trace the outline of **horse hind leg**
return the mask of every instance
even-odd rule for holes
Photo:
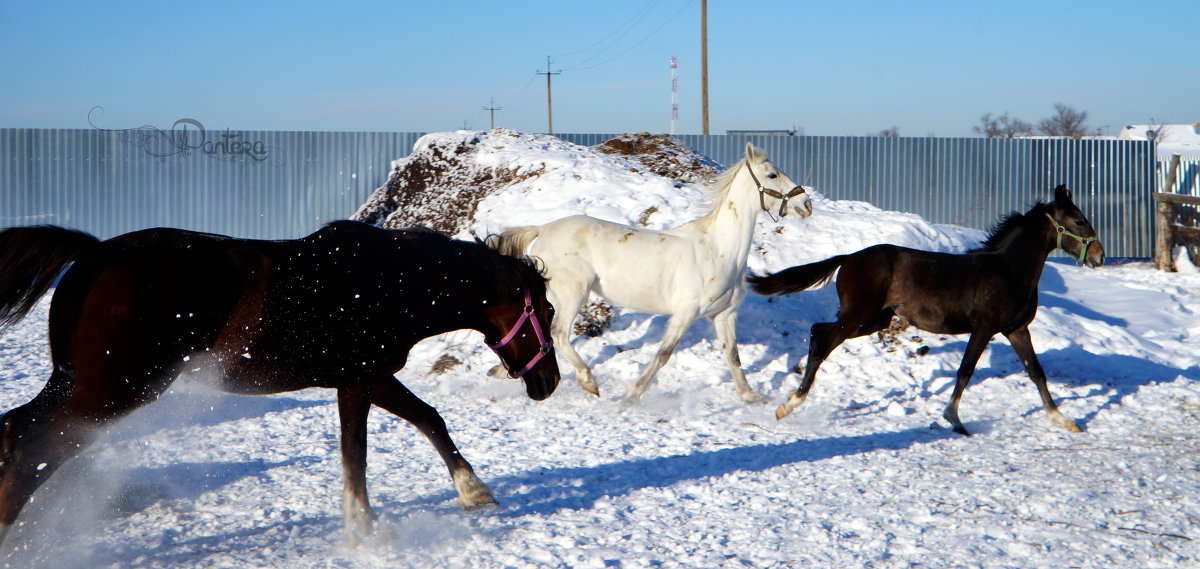
[[[955,387],[951,399],[943,413],[943,417],[952,425],[954,432],[969,436],[970,434],[965,428],[959,418],[958,411],[959,402],[974,372],[978,360],[992,337],[992,333],[976,332],[971,334],[960,365],[957,374]]]
[[[68,372],[56,368],[46,386],[32,401],[5,414],[0,419],[0,532],[1,543],[22,509],[36,491],[62,465],[95,439],[99,425],[97,421],[75,417],[62,412],[70,395],[74,380]]]
[[[789,397],[787,401],[776,409],[776,420],[782,419],[803,405],[815,381],[816,374],[820,366],[837,347],[848,339],[871,334],[886,327],[890,322],[894,313],[893,309],[884,309],[864,315],[862,311],[844,307],[837,321],[832,323],[818,323],[811,326],[810,347],[800,386]]]
[[[647,366],[638,380],[628,386],[625,401],[627,403],[635,403],[640,400],[657,373],[666,363],[672,355],[683,335],[695,320],[697,315],[690,313],[686,314],[676,313],[669,318],[664,337],[654,358]]]
[[[803,405],[815,381],[816,374],[820,366],[832,351],[845,340],[844,335],[838,333],[839,329],[837,323],[817,323],[812,326],[810,336],[810,346],[800,386],[791,394],[786,402],[778,407],[775,413],[777,420],[781,420],[798,408]]]

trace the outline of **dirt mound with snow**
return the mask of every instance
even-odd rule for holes
[[[713,179],[724,169],[721,165],[685,145],[669,135],[642,132],[633,134],[623,134],[595,146],[597,150],[610,154],[625,156],[641,164],[649,172],[684,183],[697,184]]]
[[[480,137],[471,138],[425,137],[418,141],[411,155],[393,162],[391,172],[385,185],[377,189],[351,218],[390,229],[400,229],[412,227],[427,227],[452,235],[462,230],[473,216],[480,199],[498,190],[539,174],[537,170],[520,172],[501,166],[486,168],[471,167],[480,149]]]
[[[572,144],[548,135],[519,134],[506,128],[485,132],[436,133],[420,138],[409,156],[394,161],[387,183],[375,191],[351,218],[389,229],[425,226],[454,236],[472,227],[480,201],[500,191],[519,186],[535,186],[540,190],[552,191],[556,180],[563,177],[578,179],[580,165],[614,173],[660,176],[675,186],[698,183],[715,177],[722,169],[720,165],[668,136],[643,133],[621,135],[591,148]]]

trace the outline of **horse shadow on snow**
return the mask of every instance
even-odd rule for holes
[[[494,515],[504,518],[550,515],[563,510],[588,510],[599,500],[624,496],[643,489],[666,488],[684,482],[710,479],[733,473],[756,473],[799,463],[813,463],[833,458],[877,451],[900,450],[959,436],[946,429],[919,427],[892,432],[750,445],[707,450],[688,454],[639,458],[581,467],[553,467],[537,468],[509,476],[488,480],[503,506]],[[396,514],[409,508],[453,501],[455,495],[450,491],[413,502],[381,503],[381,509]]]

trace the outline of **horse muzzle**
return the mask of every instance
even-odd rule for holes
[[[1103,265],[1106,258],[1106,254],[1103,246],[1100,241],[1093,241],[1084,248],[1084,253],[1082,263],[1091,268],[1096,268]]]
[[[555,391],[560,379],[557,363],[551,353],[551,357],[546,360],[538,368],[526,373],[523,377],[529,397],[536,401],[541,401],[546,399]]]
[[[813,207],[811,201],[807,196],[803,196],[803,199],[796,202],[792,203],[790,209],[796,213],[799,217],[804,218],[811,216],[813,212]]]

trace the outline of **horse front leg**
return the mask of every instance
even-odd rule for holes
[[[497,504],[491,489],[477,477],[472,467],[463,457],[449,435],[446,424],[435,409],[416,396],[391,375],[376,380],[372,392],[372,403],[409,422],[430,440],[446,464],[458,495],[458,503],[465,511]]]
[[[341,426],[341,452],[343,464],[343,510],[350,547],[356,546],[362,539],[370,536],[377,517],[370,507],[366,489],[367,445],[367,423],[372,395],[369,383],[338,387],[338,407]]]
[[[1051,422],[1064,428],[1071,432],[1076,433],[1082,432],[1081,428],[1074,422],[1061,413],[1048,390],[1046,377],[1035,352],[1027,325],[1006,335],[1013,349],[1021,360],[1029,376],[1037,388],[1045,409]]]
[[[738,350],[736,334],[737,308],[733,307],[713,316],[711,320],[715,327],[718,339],[722,344],[723,354],[731,372],[739,396],[744,402],[755,403],[766,400],[766,396],[753,390],[750,386],[743,371]]]
[[[976,332],[971,334],[958,371],[954,390],[950,401],[944,411],[943,416],[947,421],[951,423],[955,432],[969,436],[970,434],[963,425],[958,416],[958,406],[962,396],[974,372],[977,363],[993,334],[981,332]]]
[[[551,325],[551,336],[557,353],[562,354],[575,371],[577,382],[588,393],[599,396],[598,386],[593,374],[580,355],[576,352],[571,343],[571,335],[574,323],[584,302],[588,297],[588,285],[582,286],[563,284],[561,277],[557,283],[553,278],[547,292],[547,297],[557,314]]]

